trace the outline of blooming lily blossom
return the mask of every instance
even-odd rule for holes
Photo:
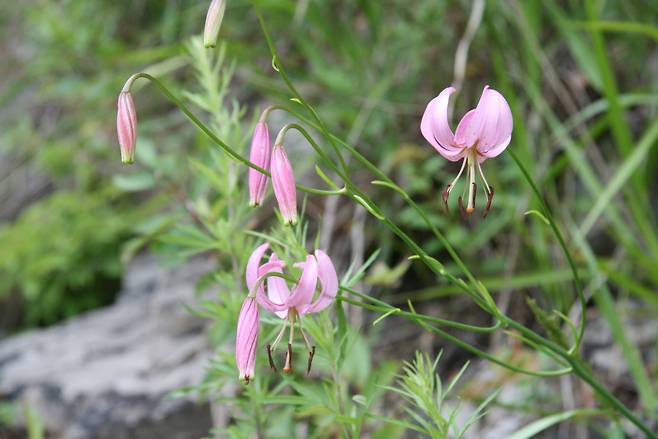
[[[512,113],[506,99],[497,91],[485,86],[476,108],[467,112],[462,118],[453,134],[448,122],[448,102],[451,94],[455,92],[454,87],[448,87],[428,103],[421,121],[421,131],[426,140],[445,158],[454,162],[462,160],[462,166],[456,178],[448,185],[443,194],[443,200],[447,207],[449,195],[466,167],[469,190],[466,209],[464,209],[462,197],[458,198],[461,212],[469,215],[474,209],[477,187],[475,182],[476,176],[476,168],[483,182],[488,199],[484,217],[489,211],[494,193],[493,188],[486,181],[481,165],[486,159],[495,157],[502,153],[510,143],[513,125]]]
[[[271,163],[271,172],[273,189],[282,215],[285,222],[291,225],[297,224],[297,214],[296,193],[295,180],[292,168],[286,152],[282,144],[275,144],[272,154]]]
[[[120,92],[117,103],[117,133],[120,145],[121,159],[122,163],[129,164],[134,162],[137,126],[136,111],[132,95],[128,89],[126,87]]]
[[[224,15],[226,6],[226,0],[212,0],[212,1],[207,12],[204,29],[204,46],[207,48],[215,47]]]
[[[247,285],[251,291],[255,291],[255,296],[258,303],[266,309],[274,313],[286,322],[272,344],[267,346],[270,367],[276,370],[272,357],[272,353],[281,341],[289,322],[290,329],[285,363],[283,373],[291,373],[293,369],[292,345],[294,337],[295,325],[299,322],[299,329],[309,352],[308,357],[307,372],[309,374],[315,350],[302,328],[301,316],[322,311],[334,301],[338,290],[338,279],[333,263],[327,254],[321,250],[316,250],[314,255],[308,255],[305,261],[294,264],[302,269],[302,273],[291,292],[283,277],[273,276],[267,276],[267,295],[263,283],[266,273],[282,273],[284,263],[277,256],[275,252],[271,254],[269,262],[260,264],[265,253],[269,248],[269,244],[264,244],[255,249],[249,259],[247,266]],[[314,301],[315,291],[319,279],[321,291],[318,297]]]
[[[261,116],[254,130],[251,144],[250,157],[251,162],[266,170],[270,170],[271,153],[272,151],[268,126],[265,120],[266,111]],[[250,206],[256,206],[261,205],[267,190],[268,176],[255,169],[249,168],[248,173],[248,178],[250,198]]]
[[[239,378],[244,380],[248,383],[254,375],[256,352],[256,347],[259,328],[259,311],[256,299],[248,296],[243,302],[239,316],[236,337],[236,346],[235,351],[236,357],[236,361],[239,371]]]

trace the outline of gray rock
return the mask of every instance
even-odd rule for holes
[[[169,393],[182,387],[194,385],[201,381],[210,352],[207,344],[205,320],[192,315],[183,305],[195,303],[195,282],[200,276],[213,268],[213,261],[202,259],[174,270],[162,270],[152,257],[140,257],[133,262],[126,275],[123,291],[115,305],[88,313],[60,325],[19,335],[0,342],[0,395],[22,404],[26,403],[40,417],[51,437],[71,439],[96,438],[197,438],[207,435],[212,423],[209,404],[196,402],[190,397],[166,398]]]

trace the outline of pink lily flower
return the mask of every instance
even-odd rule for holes
[[[297,220],[296,190],[293,170],[284,147],[280,144],[276,144],[272,152],[271,167],[272,183],[275,195],[282,215],[285,222],[291,225],[296,224]]]
[[[134,102],[131,93],[125,88],[119,94],[117,105],[117,132],[120,146],[121,158],[122,163],[129,164],[134,162],[137,126],[136,112]]]
[[[262,281],[267,273],[282,273],[283,263],[275,253],[271,254],[269,262],[261,265],[261,260],[270,245],[264,244],[256,249],[250,257],[247,266],[247,284],[250,289],[256,289],[256,299],[261,306],[275,314],[286,322],[272,344],[267,346],[270,367],[276,370],[273,359],[272,354],[284,336],[285,330],[289,322],[290,330],[285,364],[283,369],[284,373],[291,373],[293,368],[292,361],[292,346],[296,322],[309,351],[307,371],[309,374],[315,350],[302,328],[302,316],[324,310],[334,301],[338,290],[338,279],[333,263],[327,254],[321,250],[316,250],[314,255],[308,255],[304,262],[300,262],[294,265],[303,269],[301,276],[291,291],[283,278],[270,275],[267,279],[267,296]],[[321,290],[319,296],[314,300],[316,287],[319,279]]]
[[[486,216],[490,208],[494,193],[493,188],[487,182],[481,167],[482,163],[489,158],[495,157],[502,153],[510,143],[513,125],[512,113],[506,99],[497,91],[485,86],[476,108],[469,111],[461,118],[454,135],[448,122],[448,103],[450,95],[456,90],[452,87],[446,88],[436,97],[429,102],[421,120],[421,131],[426,140],[445,158],[453,162],[462,160],[462,166],[457,176],[447,187],[442,196],[447,208],[449,194],[466,167],[469,188],[467,206],[464,210],[462,197],[458,198],[461,212],[469,215],[474,211],[476,188],[476,168],[483,182],[488,199],[484,214]]]
[[[264,119],[265,113],[263,113],[254,130],[251,144],[250,157],[250,161],[255,164],[266,170],[270,171],[271,151],[272,151],[268,126]],[[255,169],[249,168],[248,173],[248,178],[250,198],[250,206],[259,206],[263,202],[267,189],[268,177]]]

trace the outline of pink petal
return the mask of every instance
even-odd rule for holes
[[[286,223],[293,224],[297,223],[297,216],[296,193],[295,180],[292,168],[285,149],[280,145],[275,145],[272,155],[271,168],[272,181],[275,197],[276,198],[282,215]]]
[[[482,132],[480,141],[478,144],[478,152],[482,155],[488,158],[494,157],[502,153],[510,143],[513,126],[513,118],[510,107],[504,97],[496,90],[490,89],[485,92],[487,96],[485,109],[487,117]]]
[[[265,243],[255,249],[249,257],[246,269],[246,283],[248,288],[250,292],[254,287],[257,281],[259,274],[259,270],[260,262],[264,254],[269,248],[269,244]]]
[[[318,263],[318,274],[322,288],[320,295],[315,302],[301,311],[300,312],[301,314],[314,313],[321,311],[330,305],[334,300],[337,294],[338,288],[338,279],[335,268],[331,260],[327,254],[321,250],[315,250],[315,256]]]
[[[452,86],[445,89],[436,97],[429,102],[426,108],[421,121],[421,132],[425,138],[437,151],[441,155],[448,160],[455,161],[454,157],[460,153],[462,149],[454,144],[454,136],[448,122],[448,104],[450,96],[455,90]]]
[[[290,295],[290,291],[285,280],[279,277],[272,276],[267,279],[267,295],[271,302],[279,304],[284,304]],[[282,319],[286,318],[288,313],[286,309],[285,311],[275,311],[275,314]],[[280,261],[274,252],[269,260],[272,262]],[[272,272],[282,273],[281,268],[274,268]]]
[[[256,126],[253,133],[250,152],[250,161],[260,167],[269,171],[271,158],[271,148],[270,137],[268,127],[265,122],[259,121]],[[250,205],[255,206],[261,205],[267,190],[268,177],[255,169],[249,168],[248,173],[248,178],[250,198]]]
[[[271,312],[275,313],[287,311],[288,307],[284,302],[277,303],[273,301],[265,294],[263,285],[261,284],[256,293],[256,298],[259,304]],[[260,279],[261,278],[270,272],[280,272],[284,264],[283,261],[275,260],[266,263],[259,267],[258,274]],[[268,277],[268,281],[273,278],[275,277]]]
[[[317,283],[318,273],[318,266],[315,257],[311,255],[308,255],[305,262],[305,266],[301,276],[298,282],[294,288],[291,295],[287,301],[287,306],[301,308],[306,305],[310,304],[313,298]]]

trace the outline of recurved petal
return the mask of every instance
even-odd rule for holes
[[[259,269],[261,260],[264,254],[269,248],[269,244],[265,243],[256,248],[252,253],[249,258],[247,263],[246,272],[246,283],[248,288],[250,292],[254,287],[257,281],[259,274]]]
[[[484,88],[479,101],[475,109],[471,110],[465,114],[459,124],[455,133],[455,143],[466,148],[469,148],[473,146],[479,141],[488,113],[489,101],[487,92],[489,88],[487,84]]]
[[[459,154],[462,149],[454,144],[454,136],[448,122],[448,106],[450,95],[456,90],[452,87],[448,87],[437,96],[429,102],[421,120],[421,132],[425,138],[437,151],[441,155],[449,160],[454,161],[453,157]]]
[[[318,265],[314,256],[312,255],[307,255],[303,271],[298,282],[293,289],[291,295],[288,299],[287,304],[290,307],[296,307],[301,308],[310,304],[313,298],[318,278]]]
[[[285,302],[278,303],[271,300],[265,293],[263,284],[256,290],[256,298],[259,304],[271,312],[275,313],[287,311],[288,307]],[[261,278],[270,272],[280,272],[284,264],[283,261],[277,260],[268,262],[260,266],[258,272],[259,278]],[[268,280],[274,278],[270,276]]]
[[[486,117],[478,145],[478,152],[485,157],[494,157],[503,152],[510,143],[513,126],[513,117],[509,105],[503,96],[497,91],[489,88],[486,92],[486,102],[485,111]]]
[[[327,307],[334,301],[337,294],[339,284],[337,274],[334,266],[331,260],[327,254],[319,249],[315,251],[315,255],[318,265],[318,275],[322,288],[320,295],[316,301],[301,311],[302,314],[311,313],[315,313],[321,311]]]
[[[273,276],[269,276],[267,282],[267,295],[271,302],[278,304],[285,304],[291,293],[285,280],[279,277]],[[282,319],[287,318],[287,309],[283,311],[274,311],[276,315]],[[280,261],[277,255],[273,253],[270,259],[270,262],[275,262]],[[282,268],[275,268],[270,271],[282,273]]]

